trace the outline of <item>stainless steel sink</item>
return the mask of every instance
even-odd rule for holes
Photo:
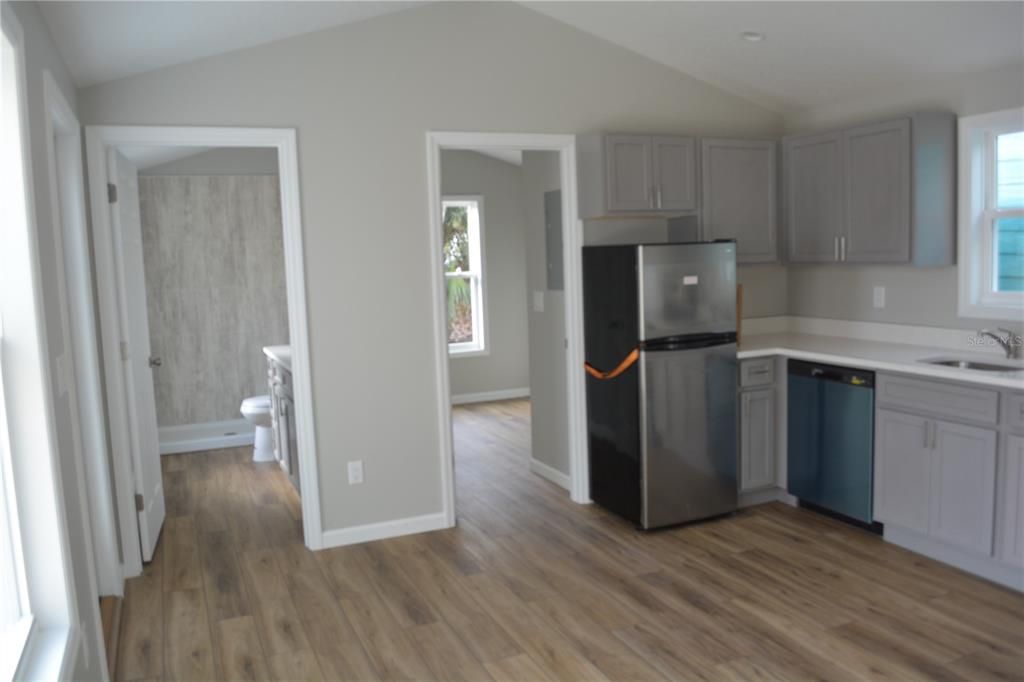
[[[929,364],[980,371],[999,372],[1007,372],[1024,371],[1024,364],[1008,362],[1004,363],[986,362],[956,358],[937,358],[925,359],[920,361]]]

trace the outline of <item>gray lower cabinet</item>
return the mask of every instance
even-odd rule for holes
[[[275,452],[280,465],[287,474],[292,484],[299,490],[299,468],[297,442],[297,433],[292,376],[291,371],[280,363],[270,360],[269,376],[272,405],[272,423],[274,436]]]
[[[745,492],[775,485],[775,445],[776,435],[775,404],[776,400],[774,387],[740,392],[741,414],[740,445],[740,491]]]
[[[765,140],[704,139],[701,143],[701,162],[702,194],[701,207],[703,238],[707,240],[732,239],[737,240],[737,263],[760,263],[777,261],[777,178],[776,141]]]
[[[784,140],[784,159],[785,207],[789,261],[807,263],[840,261],[839,239],[843,230],[843,165],[841,133],[826,133]]]
[[[997,506],[996,536],[996,553],[1000,560],[1018,566],[1024,566],[1024,436],[1013,434],[1006,434],[1003,438],[1003,442],[999,475],[1000,487],[1000,500]]]
[[[996,451],[997,433],[993,430],[879,408],[876,413],[875,471],[875,496],[874,517],[878,520],[922,533],[953,546],[991,555],[993,547],[994,511],[996,500]]]
[[[840,258],[846,262],[876,263],[885,262],[906,262],[910,260],[910,232],[911,220],[910,119],[899,120],[851,129],[843,132],[845,216]]]
[[[577,137],[577,163],[580,218],[587,218],[632,214],[665,215],[693,212],[698,208],[697,175],[697,147],[695,138],[686,136],[594,133]]]

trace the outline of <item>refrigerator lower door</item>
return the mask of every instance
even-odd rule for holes
[[[642,526],[650,529],[729,513],[737,508],[737,371],[736,344],[730,344],[687,350],[643,352],[640,359],[641,401]]]

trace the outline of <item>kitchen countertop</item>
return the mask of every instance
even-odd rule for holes
[[[887,371],[953,381],[1024,390],[1024,371],[983,371],[940,366],[924,363],[919,360],[938,357],[976,360],[980,362],[1003,362],[1002,356],[988,353],[954,351],[949,349],[839,337],[793,333],[743,335],[737,358],[744,359],[779,355],[798,359],[879,371]]]
[[[262,349],[265,355],[281,365],[290,372],[292,370],[291,359],[291,348],[287,345],[279,345],[275,346],[267,346]]]

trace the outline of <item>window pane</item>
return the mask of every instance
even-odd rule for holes
[[[995,222],[995,285],[996,291],[1011,292],[1024,291],[1024,217],[999,218]]]
[[[1024,208],[1024,131],[1009,134],[999,135],[997,139],[997,205],[998,209]]]
[[[472,282],[470,278],[458,277],[446,277],[447,291],[448,323],[448,343],[470,343],[474,341],[472,312]]]
[[[470,239],[467,208],[463,206],[446,205],[443,210],[443,255],[445,272],[470,271]]]

